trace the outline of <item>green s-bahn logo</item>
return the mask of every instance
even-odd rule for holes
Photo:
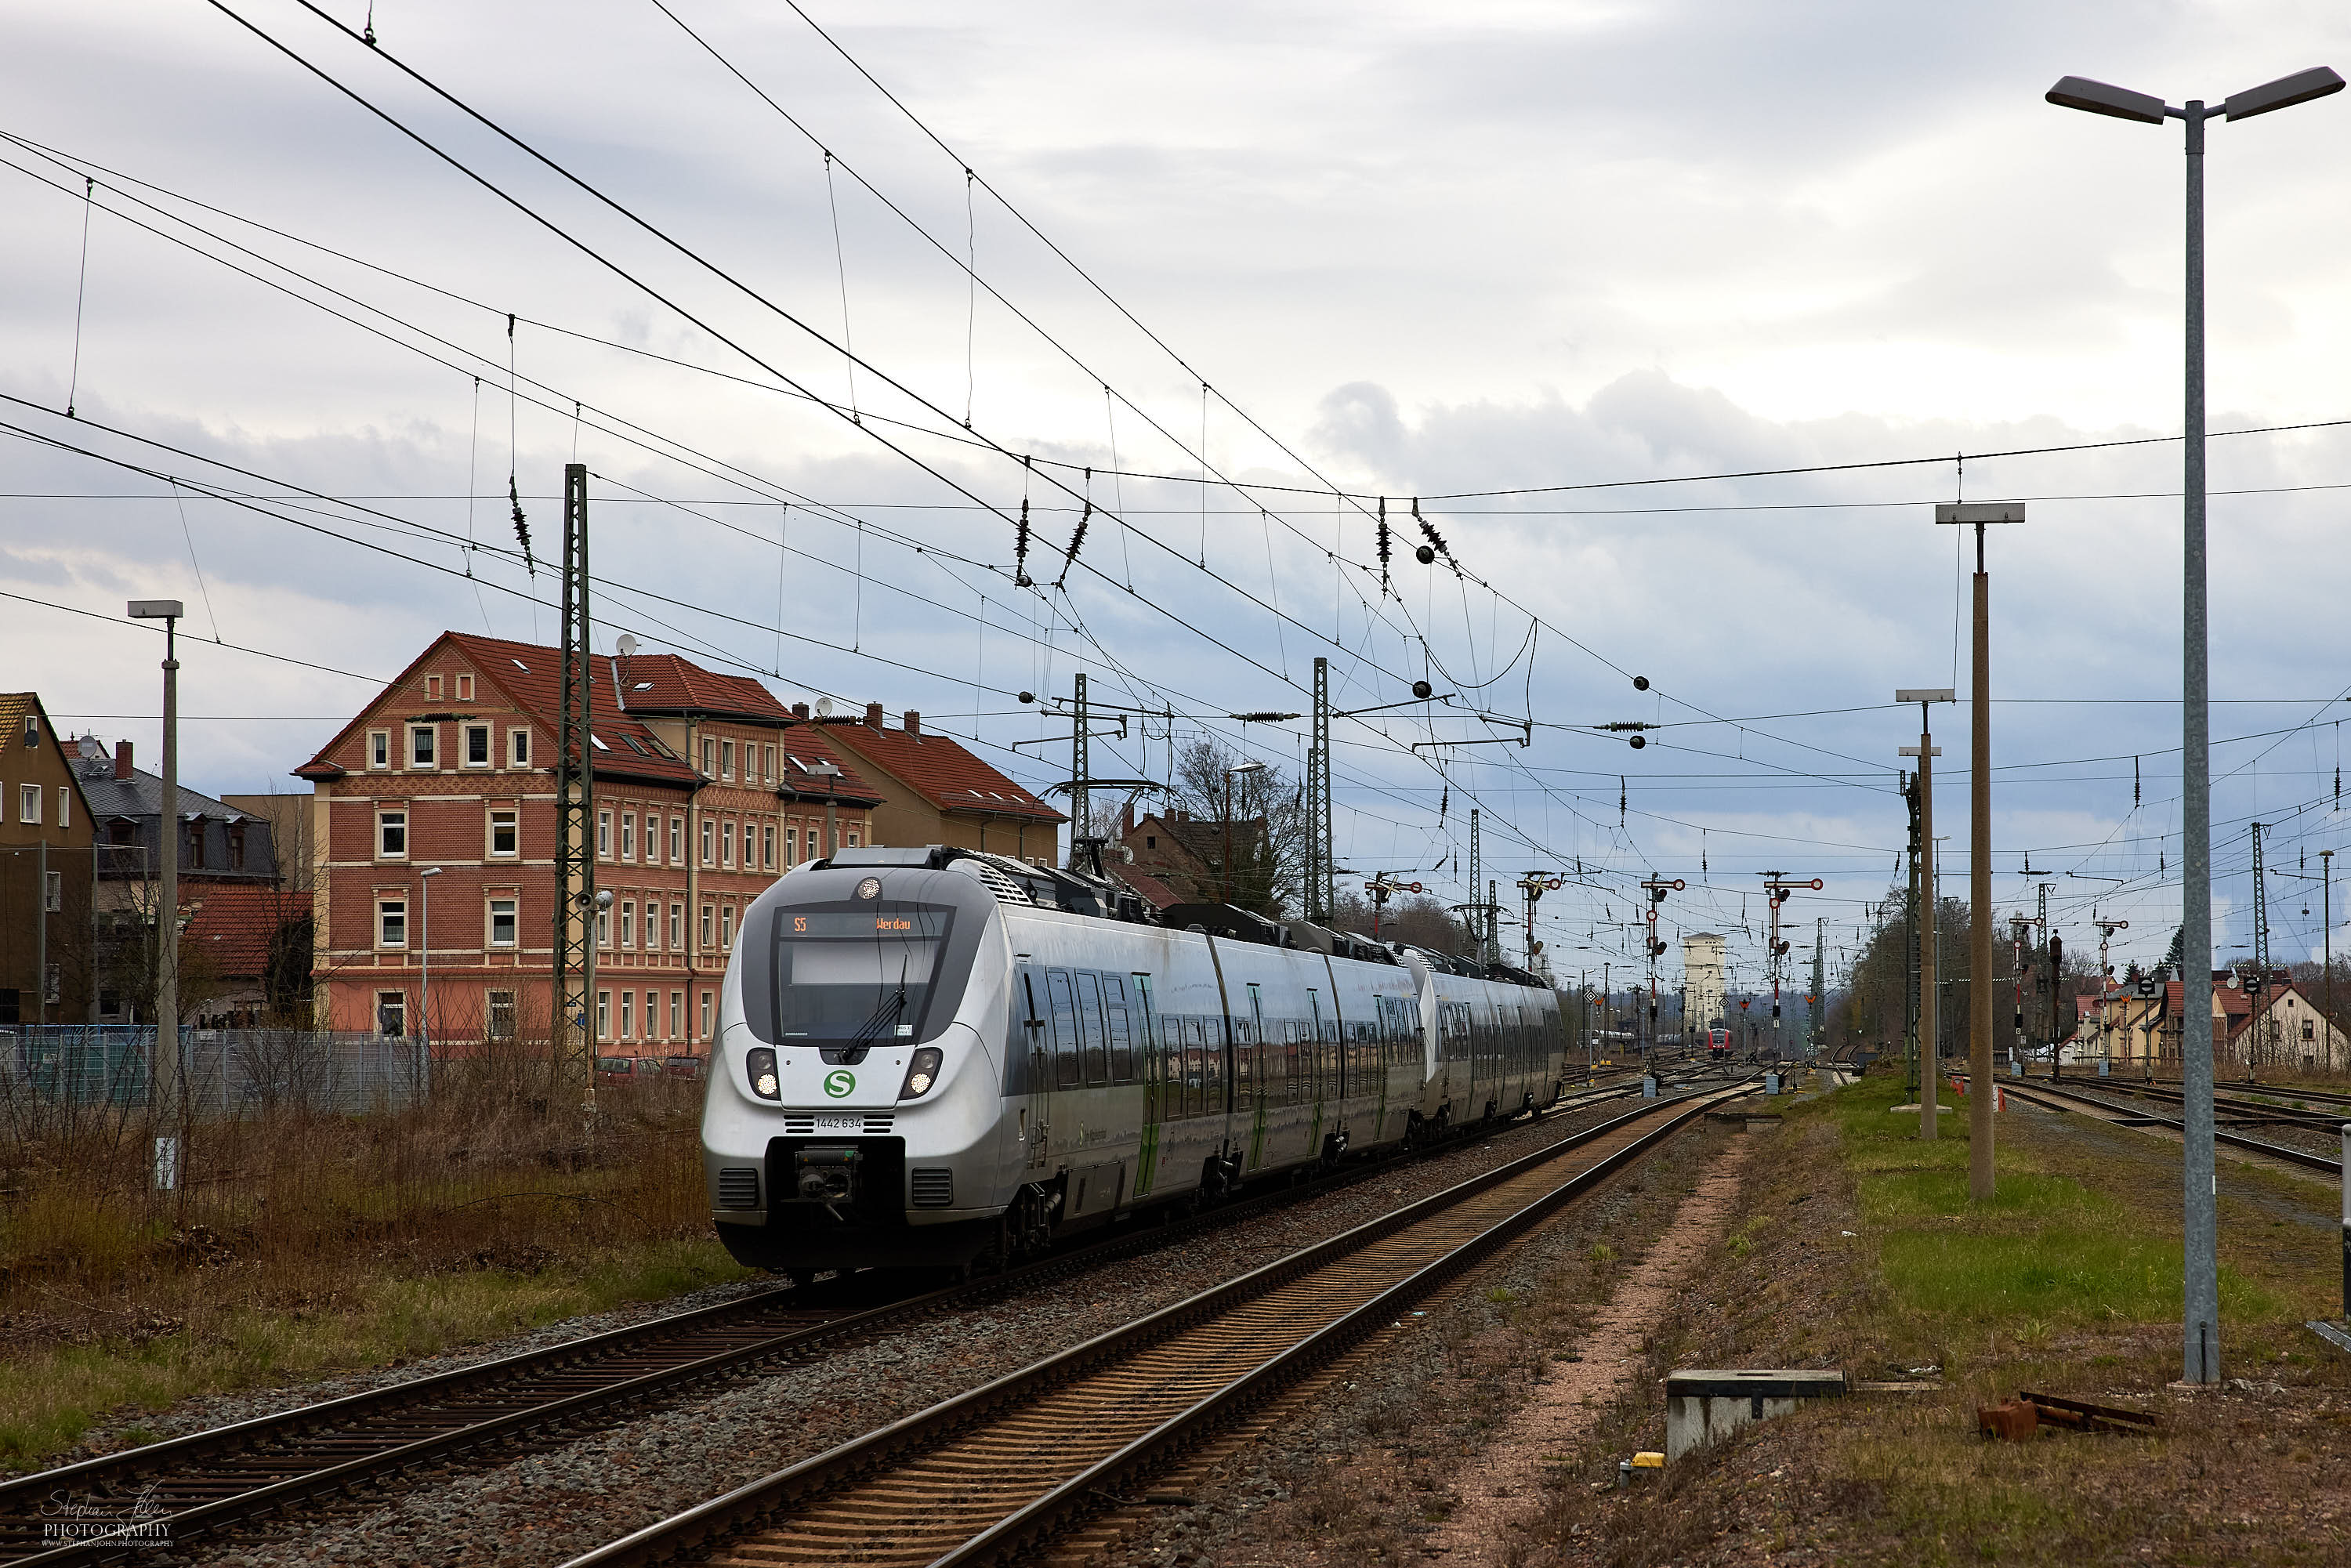
[[[823,1081],[823,1088],[830,1096],[836,1098],[843,1098],[854,1092],[856,1082],[854,1075],[846,1070],[835,1070],[827,1075]]]

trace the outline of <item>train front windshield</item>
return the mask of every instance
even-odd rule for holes
[[[801,1042],[837,1049],[926,1040],[952,1017],[959,986],[939,973],[955,912],[942,905],[862,901],[854,904],[789,907],[777,911],[773,954],[774,1040],[780,1044]]]

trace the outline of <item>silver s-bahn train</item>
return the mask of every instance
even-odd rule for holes
[[[1533,977],[1215,905],[1178,905],[1160,919],[1117,884],[980,852],[937,847],[850,849],[789,871],[747,913],[725,980],[702,1127],[705,1173],[717,1234],[738,1260],[780,1271],[998,1264],[1042,1249],[1056,1234],[1167,1202],[1214,1200],[1262,1176],[1428,1137],[1464,1121],[1513,1115],[1554,1100],[1564,1091],[1564,1040],[1557,995]]]

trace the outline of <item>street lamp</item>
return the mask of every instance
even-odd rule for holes
[[[2210,835],[2206,533],[2203,168],[2205,121],[2217,115],[2232,122],[2340,91],[2345,78],[2321,66],[2228,97],[2216,111],[2199,99],[2170,108],[2162,99],[2078,77],[2064,77],[2044,95],[2052,104],[2153,125],[2179,118],[2186,127],[2184,338],[2183,855],[2182,981],[2183,985],[2184,1381],[2203,1384],[2219,1381],[2216,1204],[2211,1037]]]
[[[1249,759],[1224,770],[1223,852],[1222,859],[1223,902],[1230,905],[1232,894],[1231,862],[1232,852],[1232,779],[1236,774],[1251,774],[1263,771],[1267,766],[1261,760]]]
[[[165,620],[166,656],[163,662],[162,754],[158,826],[159,852],[156,998],[157,1036],[150,1061],[151,1097],[157,1131],[153,1143],[152,1184],[158,1191],[176,1188],[181,1143],[176,1131],[181,1118],[182,1072],[179,1030],[177,918],[180,814],[178,810],[176,620],[183,614],[183,601],[170,600],[130,601],[127,609],[131,618]]]
[[[828,859],[837,852],[839,846],[837,827],[836,802],[837,781],[843,774],[843,770],[831,760],[820,760],[806,770],[812,775],[824,778],[826,786],[826,830],[827,842],[825,853]]]
[[[444,873],[444,867],[429,867],[420,871],[421,1040],[422,1045],[420,1081],[430,1071],[431,1055],[431,1037],[429,905],[430,879]]]

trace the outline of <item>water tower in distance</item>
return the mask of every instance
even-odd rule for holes
[[[1685,1030],[1693,1032],[1723,1026],[1725,1022],[1726,992],[1725,964],[1726,939],[1721,934],[1698,933],[1682,936],[1685,978]]]

